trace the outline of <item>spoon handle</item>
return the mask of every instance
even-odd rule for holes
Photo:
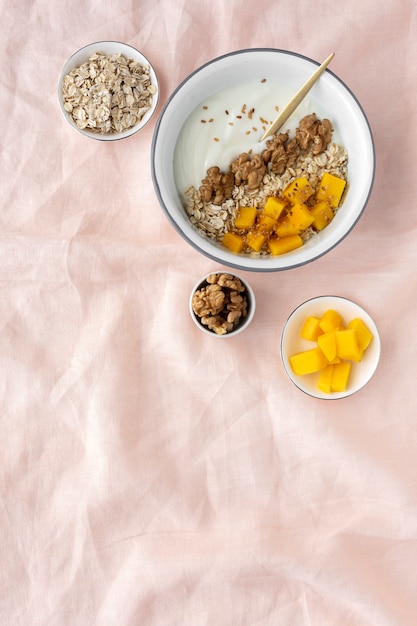
[[[293,97],[280,113],[263,135],[260,140],[262,142],[269,136],[276,133],[298,106],[326,68],[335,55],[333,52],[318,68],[296,93]]]

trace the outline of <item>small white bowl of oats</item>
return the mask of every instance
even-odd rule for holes
[[[228,273],[223,270],[218,270],[206,275],[197,282],[191,292],[189,303],[190,314],[197,327],[206,334],[218,338],[226,338],[235,336],[247,328],[254,316],[256,307],[255,295],[252,288],[246,280],[235,274]]]
[[[174,228],[195,249],[219,263],[236,269],[266,272],[291,269],[313,261],[334,248],[350,233],[362,215],[372,189],[375,170],[375,154],[372,134],[366,115],[357,99],[346,85],[328,67],[277,134],[261,140],[272,122],[302,85],[317,69],[319,62],[293,52],[275,49],[260,48],[236,51],[214,59],[197,69],[180,84],[167,100],[156,123],[152,145],[152,174],[155,190],[162,208]]]
[[[112,141],[130,137],[144,127],[154,114],[158,103],[159,95],[158,80],[154,69],[148,59],[138,50],[127,44],[114,41],[100,41],[85,46],[73,54],[64,65],[59,78],[58,87],[58,97],[61,110],[67,122],[84,136],[104,141]]]

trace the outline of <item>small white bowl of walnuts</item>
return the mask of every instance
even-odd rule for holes
[[[112,141],[128,137],[142,129],[151,118],[157,107],[159,92],[157,77],[153,67],[145,56],[132,46],[114,41],[100,41],[85,46],[73,54],[64,65],[58,82],[58,97],[62,113],[71,126],[85,136],[104,141]]]
[[[198,328],[208,335],[225,338],[237,335],[248,327],[254,316],[256,306],[255,295],[250,285],[244,279],[239,276],[221,271],[215,271],[205,276],[198,281],[191,292],[189,306],[192,319]]]

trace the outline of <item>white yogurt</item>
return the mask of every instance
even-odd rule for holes
[[[209,167],[217,165],[222,171],[227,171],[231,162],[243,152],[260,153],[265,146],[267,139],[260,144],[260,140],[265,131],[295,93],[291,90],[276,83],[259,81],[231,86],[216,93],[201,103],[188,118],[180,132],[174,153],[174,174],[177,187],[181,194],[188,186],[199,187]],[[306,115],[314,112],[319,117],[327,117],[326,113],[310,100],[307,96],[280,130],[294,132],[300,120]]]

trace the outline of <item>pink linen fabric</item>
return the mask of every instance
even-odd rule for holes
[[[7,626],[415,626],[417,622],[417,321],[417,178],[416,174],[417,4],[411,0],[317,1],[159,0],[60,3],[44,0],[1,1],[0,295],[0,624]],[[64,62],[79,47],[105,38],[133,44],[154,62],[162,92],[157,115],[170,94],[189,73],[213,57],[246,47],[273,47],[291,50],[320,61],[335,51],[331,68],[352,90],[364,107],[374,134],[377,163],[374,190],[363,217],[346,240],[326,256],[305,267],[278,274],[244,273],[257,295],[257,312],[249,330],[230,341],[215,341],[199,332],[188,315],[188,295],[197,278],[219,267],[189,247],[173,229],[160,208],[151,182],[150,153],[156,115],[141,133],[118,143],[102,143],[83,138],[65,122],[58,107],[57,80]],[[279,336],[289,313],[304,300],[322,294],[342,295],[357,301],[375,318],[382,338],[382,357],[376,376],[357,396],[336,402],[315,400],[298,391],[287,379],[279,359]]]

